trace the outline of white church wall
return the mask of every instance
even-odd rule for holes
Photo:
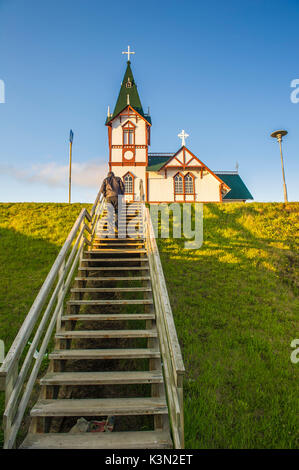
[[[138,162],[146,163],[146,148],[136,148],[135,151],[135,161]]]
[[[148,191],[149,202],[170,202],[174,201],[174,182],[173,178],[178,171],[184,175],[186,175],[189,171],[182,171],[177,169],[167,168],[167,178],[164,177],[164,171],[160,174],[153,172],[149,172]],[[203,172],[203,176],[201,179],[201,172],[196,170],[192,170],[192,173],[195,177],[195,202],[216,202],[220,201],[219,188],[219,181],[211,174],[205,171]],[[176,195],[175,201],[184,202],[184,195]],[[193,201],[193,195],[186,195],[185,200],[189,202]]]
[[[137,123],[135,117],[130,118],[126,118],[122,117],[123,118],[118,117],[112,121],[112,141],[113,145],[123,145],[123,131],[122,126],[128,121],[132,122],[135,126],[135,145],[144,145],[146,140],[145,137],[145,132],[146,124],[144,120],[138,117]]]
[[[111,138],[112,144],[111,159],[112,163],[115,162],[122,162],[123,158],[123,148],[114,148],[114,146],[123,146],[123,130],[122,126],[129,120],[135,125],[135,146],[146,146],[146,125],[145,121],[141,118],[136,119],[135,117],[129,118],[121,117],[123,118],[117,117],[112,122],[112,133]],[[146,148],[139,148],[135,147],[135,161],[139,163],[146,163]]]
[[[111,161],[114,162],[122,162],[122,151],[121,147],[120,149],[114,149],[113,147],[112,152]]]
[[[115,166],[117,167],[112,167],[112,170],[116,176],[123,178],[126,173],[129,172],[134,176],[134,185],[133,183],[134,189],[134,200],[135,200],[140,197],[139,196],[139,191],[140,179],[144,180],[143,181],[143,185],[144,189],[145,192],[145,167],[133,166]]]
[[[200,171],[197,178],[196,191],[196,200],[200,201],[209,202],[209,201],[213,202],[220,201],[220,197],[219,188],[220,184],[218,180],[214,176],[207,172],[203,172],[203,177],[201,180]]]
[[[120,123],[120,118],[117,118],[112,121],[112,143],[115,145],[122,145],[122,129]]]
[[[159,175],[153,172],[149,172],[148,187],[148,194],[149,202],[166,202],[173,201],[173,182],[172,178],[164,178],[164,172],[163,175]]]
[[[135,119],[131,121],[136,125],[135,132],[135,145],[145,145],[146,141],[146,134],[145,136],[146,128],[146,124],[144,120],[140,118],[138,118],[137,124]]]

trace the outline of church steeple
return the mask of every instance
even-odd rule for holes
[[[127,67],[124,75],[119,94],[113,113],[107,117],[106,124],[112,120],[116,116],[125,108],[129,105],[139,113],[146,120],[151,123],[149,116],[144,114],[142,106],[137,89],[137,86],[133,74],[131,67],[131,62],[127,60]]]

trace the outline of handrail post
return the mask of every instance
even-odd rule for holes
[[[5,378],[5,407],[6,407],[17,380],[18,374],[19,365],[18,361],[9,369]],[[4,415],[3,419],[4,437],[4,441],[6,442],[10,433],[14,416],[5,417]]]
[[[183,375],[179,378],[178,382],[179,382],[177,390],[178,392],[178,397],[180,412],[179,420],[180,422],[178,424],[181,447],[183,450],[184,448],[184,411],[183,392]]]
[[[79,265],[81,265],[81,263],[82,257],[83,259],[85,244],[84,233],[83,231],[82,239],[83,237],[83,242],[81,245],[79,241],[79,244],[78,249],[82,250],[80,251],[79,260]],[[84,224],[84,221],[83,222]]]
[[[61,279],[63,279],[62,284],[59,290],[57,298],[57,302],[60,302],[62,298],[63,300],[64,295],[65,283],[65,263],[66,265],[65,258],[64,259],[59,270],[58,277],[58,281],[56,282],[60,282]],[[61,305],[61,306],[58,312],[57,319],[56,328],[58,332],[61,328],[61,318],[63,314],[64,305],[62,300]]]
[[[168,407],[172,432],[173,436],[174,447],[180,449],[184,449],[184,422],[183,399],[183,380],[185,371],[182,357],[175,326],[162,266],[148,207],[145,211],[145,227],[146,249],[148,254],[156,312],[156,320],[162,359],[164,367],[165,385],[168,401]]]

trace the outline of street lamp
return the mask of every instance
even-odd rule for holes
[[[281,160],[282,170],[283,179],[284,193],[284,198],[286,204],[288,202],[287,189],[285,179],[284,167],[282,149],[282,137],[288,134],[289,133],[285,130],[278,130],[272,133],[271,132],[271,137],[276,138],[279,143],[280,149]]]

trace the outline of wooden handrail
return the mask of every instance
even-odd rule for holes
[[[80,225],[86,214],[87,210],[83,208],[68,236],[56,259],[53,264],[51,269],[38,294],[22,325],[5,358],[0,370],[0,379],[5,376],[8,370],[17,362],[28,339],[33,329],[38,316],[51,289],[53,285],[61,265]],[[3,389],[3,382],[0,380],[0,389]]]
[[[86,244],[90,245],[95,233],[97,222],[103,209],[105,200],[99,192],[90,214],[86,209],[82,209],[65,242],[51,268],[37,296],[8,352],[0,369],[0,390],[5,390],[5,404],[4,419],[5,441],[4,448],[10,448],[14,446],[15,440],[29,401],[47,347],[55,326],[60,327],[65,297],[67,293],[80,257]],[[19,371],[19,363],[28,341],[35,328],[35,332],[29,348]],[[54,289],[49,300],[47,300],[53,287]],[[41,341],[39,352],[35,351]],[[40,315],[45,306],[45,309],[39,322]],[[33,357],[36,359],[31,369]]]
[[[184,448],[184,422],[183,399],[183,380],[185,372],[181,351],[177,335],[171,307],[168,295],[167,289],[153,227],[148,208],[143,208],[144,214],[145,238],[147,251],[150,267],[150,272],[154,297],[156,313],[156,320],[164,373],[170,420],[175,448]]]

